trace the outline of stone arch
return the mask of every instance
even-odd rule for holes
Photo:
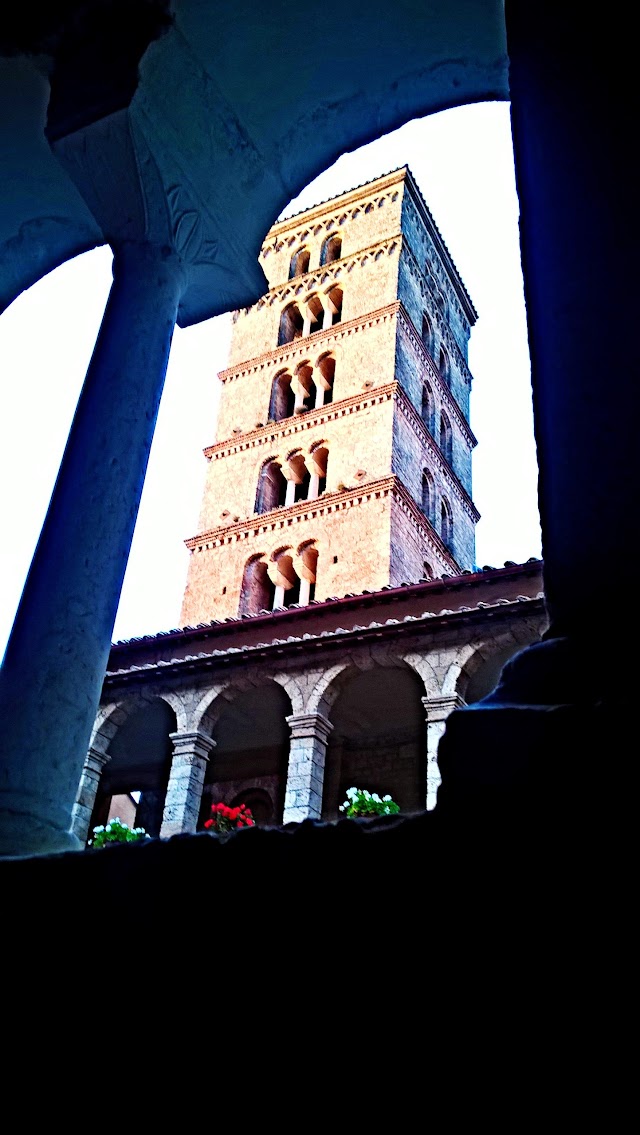
[[[452,465],[452,429],[450,421],[446,413],[442,411],[440,419],[440,433],[439,444],[441,452],[449,464]]]
[[[242,802],[245,795],[263,792],[268,795],[271,807],[268,811],[268,822],[280,823],[282,819],[289,752],[289,728],[286,718],[292,714],[293,702],[287,690],[287,683],[266,676],[257,670],[234,679],[214,692],[201,717],[201,730],[213,738],[215,745],[211,752],[205,775],[205,782],[198,826],[202,827],[213,803],[221,801],[227,804]]]
[[[172,734],[185,730],[187,721],[182,698],[176,693],[164,692],[155,694],[135,694],[111,705],[97,725],[91,746],[110,757],[102,772],[89,824],[89,831],[117,814],[132,826],[142,826],[152,836],[159,836],[173,753]]]
[[[511,629],[507,628],[489,638],[460,647],[457,658],[449,665],[442,684],[442,695],[450,695],[456,693],[471,705],[486,696],[494,689],[500,677],[503,667],[530,642],[538,641],[540,635],[533,632],[523,640],[521,636],[516,637]]]
[[[321,388],[323,392],[322,405],[329,405],[333,400],[333,396],[336,362],[335,355],[331,352],[325,352],[318,357],[315,364],[315,370],[317,373],[316,384],[316,388]]]
[[[426,721],[423,702],[426,687],[412,662],[388,653],[380,663],[371,651],[366,665],[357,655],[351,658],[325,689],[321,705],[333,728],[329,736],[326,755],[322,813],[323,820],[336,819],[347,789],[352,786],[392,796],[405,813],[424,809],[426,780]]]
[[[329,308],[331,319],[329,325],[331,326],[341,321],[342,317],[343,303],[343,291],[341,287],[335,285],[326,292],[325,299],[326,306]]]

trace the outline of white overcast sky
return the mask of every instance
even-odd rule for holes
[[[284,212],[298,211],[405,164],[409,164],[479,314],[471,334],[469,360],[472,374],[471,425],[478,440],[473,459],[473,497],[482,517],[477,527],[476,564],[496,566],[541,555],[529,362],[518,236],[518,206],[515,188],[508,105],[496,102],[455,109],[414,122],[344,157],[307,187]],[[0,318],[0,356],[3,407],[0,424],[0,654],[4,648],[45,513],[111,282],[111,252],[100,247],[62,266],[21,295]],[[150,462],[113,637],[121,639],[177,627],[189,556],[183,541],[196,533],[205,466],[202,448],[214,441],[220,370],[226,367],[231,319],[225,315],[185,330],[176,329]]]

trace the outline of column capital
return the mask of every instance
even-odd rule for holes
[[[84,769],[94,772],[100,776],[105,766],[111,759],[110,755],[92,746],[90,746],[87,752],[84,763]]]
[[[185,756],[196,756],[208,762],[210,752],[215,747],[216,743],[211,737],[197,730],[182,733],[176,732],[169,735],[173,745],[173,755],[178,757]]]
[[[455,693],[450,695],[437,695],[432,697],[426,696],[421,698],[425,711],[426,720],[429,722],[436,722],[445,720],[453,710],[464,707],[467,704],[459,694]]]
[[[286,720],[290,727],[292,739],[313,737],[327,742],[330,733],[333,729],[333,724],[320,713],[309,713],[305,714],[287,716]]]

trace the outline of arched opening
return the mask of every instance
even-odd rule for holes
[[[298,501],[307,499],[310,484],[311,474],[306,465],[304,457],[301,453],[297,453],[290,456],[287,461],[290,471],[290,482],[295,486],[293,492],[290,503],[294,503]]]
[[[262,611],[271,611],[273,606],[275,586],[268,576],[267,564],[262,560],[262,554],[256,554],[247,561],[243,574],[238,615],[256,614]]]
[[[431,563],[425,560],[423,563],[423,579],[430,580],[434,578],[434,572]]]
[[[329,264],[341,258],[341,250],[342,242],[341,237],[337,234],[330,234],[324,241],[321,249],[320,264],[322,266]]]
[[[342,320],[343,295],[342,288],[334,287],[327,293],[327,298],[329,305],[331,319],[329,325],[334,325]]]
[[[297,382],[298,391],[296,401],[296,410],[299,412],[315,408],[318,395],[312,367],[307,361],[298,366],[295,373]]]
[[[292,387],[292,376],[286,371],[281,371],[273,378],[270,405],[268,418],[274,421],[280,421],[293,415],[295,403],[295,393]]]
[[[313,541],[309,541],[301,546],[298,550],[300,561],[300,592],[299,601],[301,605],[305,605],[314,599],[317,579],[318,550]]]
[[[435,432],[435,401],[433,393],[429,383],[423,382],[421,414],[423,421],[431,435],[433,436]]]
[[[429,521],[433,524],[435,523],[435,487],[433,478],[429,470],[425,468],[422,474],[422,510]]]
[[[274,555],[275,568],[275,591],[274,606],[287,608],[299,602],[300,588],[300,579],[295,570],[290,548]]]
[[[496,687],[500,679],[503,666],[524,647],[524,643],[511,642],[503,646],[493,649],[492,644],[488,644],[481,652],[473,655],[463,670],[458,681],[457,691],[464,699],[467,704],[473,704],[488,696]]]
[[[333,400],[333,394],[336,362],[334,357],[330,354],[325,354],[320,357],[316,364],[317,377],[316,382],[317,389],[322,391],[322,398],[319,404],[324,405],[330,404]]]
[[[306,302],[306,306],[309,322],[309,334],[312,334],[322,329],[325,323],[325,311],[321,300],[318,295],[312,295]]]
[[[211,804],[222,801],[230,806],[246,803],[252,810],[257,824],[282,822],[289,749],[289,731],[286,718],[292,711],[290,699],[278,683],[268,680],[257,687],[227,695],[221,709],[221,699],[217,699],[200,727],[212,736],[216,743],[207,766],[198,828],[201,829],[210,812]]]
[[[262,467],[259,477],[256,495],[255,512],[261,514],[284,505],[286,500],[287,482],[277,461],[271,458]]]
[[[309,268],[310,254],[309,250],[303,247],[294,252],[290,262],[289,279],[308,273]]]
[[[452,465],[452,431],[450,422],[445,412],[442,412],[440,422],[440,448],[443,455],[449,464]]]
[[[446,498],[443,498],[441,504],[441,539],[450,551],[452,551],[453,539],[453,516],[450,504]]]
[[[336,819],[349,787],[365,788],[383,795],[390,794],[405,813],[424,809],[426,800],[426,726],[424,708],[421,701],[425,691],[419,677],[403,663],[397,667],[375,667],[362,672],[353,671],[339,677],[340,691],[328,714],[334,728],[329,738],[325,770],[322,819]]]
[[[157,698],[134,710],[114,735],[108,747],[109,760],[103,770],[89,827],[89,839],[94,827],[117,815],[130,826],[143,827],[148,834],[155,837],[159,836],[171,766],[173,749],[170,734],[177,731],[176,714],[164,700]]]
[[[278,346],[285,345],[301,337],[303,333],[304,323],[303,317],[299,309],[298,304],[294,302],[287,305],[282,312],[280,320],[278,339]]]
[[[319,444],[311,452],[309,456],[309,465],[312,473],[311,482],[309,488],[309,495],[310,499],[314,499],[326,491],[327,470],[329,450],[325,445]]]

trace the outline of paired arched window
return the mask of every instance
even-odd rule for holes
[[[329,452],[326,445],[319,443],[311,451],[309,457],[309,464],[311,471],[311,479],[309,487],[308,499],[315,499],[326,491],[327,469]]]
[[[422,474],[422,511],[430,522],[435,525],[435,487],[432,475],[425,467]]]
[[[262,611],[272,611],[275,593],[275,585],[269,577],[267,565],[263,560],[262,552],[250,557],[244,568],[240,598],[239,615],[248,614],[257,614]]]
[[[447,499],[443,498],[441,504],[441,530],[440,532],[443,543],[452,551],[453,537],[453,516],[451,507]]]
[[[435,434],[435,416],[436,416],[434,395],[430,386],[427,382],[424,382],[422,392],[422,411],[421,415],[424,423],[432,436]]]
[[[284,345],[297,339],[303,336],[304,320],[297,303],[293,302],[284,308],[281,314],[278,339],[278,346]]]
[[[450,465],[452,464],[453,449],[451,424],[446,414],[442,412],[440,422],[440,448],[443,455]]]
[[[290,264],[289,275],[290,279],[307,273],[309,269],[310,254],[308,248],[302,247],[295,252],[291,258]]]
[[[285,504],[287,488],[287,482],[277,461],[273,457],[263,464],[259,477],[256,495],[255,512],[261,514],[272,510]]]
[[[341,238],[338,234],[330,234],[324,241],[321,249],[320,262],[321,266],[327,265],[341,258],[341,247],[342,243]]]
[[[269,413],[268,417],[277,422],[293,415],[295,406],[295,392],[292,386],[292,377],[286,370],[275,375],[272,385]]]

